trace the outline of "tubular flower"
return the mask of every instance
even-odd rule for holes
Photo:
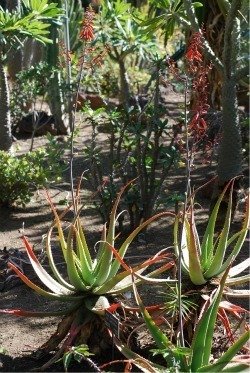
[[[92,41],[94,38],[94,29],[93,22],[95,17],[95,13],[91,6],[89,6],[86,10],[84,16],[79,36],[81,40],[88,42]]]
[[[186,59],[191,62],[195,62],[193,61],[200,62],[198,61],[202,62],[203,61],[202,54],[200,50],[202,47],[202,34],[199,32],[195,32],[191,37],[187,50],[186,55]]]
[[[206,135],[207,128],[207,124],[203,116],[206,115],[209,108],[208,99],[208,73],[211,68],[211,65],[206,65],[204,61],[202,52],[203,46],[203,36],[201,32],[194,32],[191,37],[190,40],[185,57],[188,62],[188,68],[189,72],[192,77],[193,99],[193,103],[191,111],[192,115],[189,124],[189,129],[192,135],[197,142]]]

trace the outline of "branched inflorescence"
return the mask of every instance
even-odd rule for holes
[[[88,42],[92,41],[94,38],[94,23],[95,13],[91,6],[88,6],[86,10],[83,18],[81,27],[80,34],[79,36],[81,40]]]
[[[189,130],[191,135],[196,142],[200,140],[205,136],[207,129],[207,124],[204,118],[209,108],[208,99],[209,88],[208,85],[208,71],[212,68],[211,64],[207,65],[205,63],[202,52],[203,44],[203,36],[201,32],[194,32],[191,36],[185,57],[188,63],[187,65],[188,73],[192,76],[193,102],[193,107],[191,107],[191,118],[188,125]]]

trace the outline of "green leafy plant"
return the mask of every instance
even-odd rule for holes
[[[48,290],[34,283],[19,270],[13,263],[9,263],[9,267],[32,289],[42,296],[71,303],[71,308],[58,313],[68,315],[61,322],[56,333],[51,338],[41,349],[45,351],[54,348],[66,337],[61,348],[51,360],[55,361],[73,345],[87,344],[88,337],[98,325],[100,331],[104,328],[103,317],[106,310],[112,309],[115,296],[118,296],[132,288],[131,270],[136,278],[135,282],[138,285],[144,282],[175,282],[175,280],[167,279],[157,279],[153,277],[173,267],[173,262],[164,251],[145,261],[131,268],[124,262],[124,257],[131,243],[142,230],[152,222],[164,216],[173,218],[174,214],[170,212],[162,212],[150,218],[135,229],[120,245],[119,249],[115,249],[114,245],[116,240],[115,227],[117,219],[116,212],[124,187],[118,195],[112,210],[108,227],[104,226],[99,246],[98,252],[92,257],[81,225],[79,216],[81,209],[78,209],[78,213],[69,227],[66,239],[62,223],[48,195],[48,197],[54,216],[54,220],[48,232],[46,240],[46,251],[52,275],[48,273],[38,260],[31,246],[26,237],[22,237],[30,261],[36,274]],[[57,235],[64,260],[67,274],[67,278],[61,274],[55,262],[51,245],[53,228],[57,228]],[[20,310],[0,310],[1,313],[9,313],[20,316],[47,316],[51,313],[44,314],[28,312]],[[161,262],[157,269],[149,270],[150,265]],[[147,268],[147,275],[142,275]],[[84,334],[85,327],[88,331]],[[78,190],[76,202],[78,197]]]
[[[86,108],[84,112],[92,126],[92,137],[90,142],[84,150],[86,161],[90,161],[90,171],[88,178],[95,190],[99,190],[98,194],[101,204],[100,211],[105,222],[109,213],[116,189],[117,181],[125,185],[130,180],[138,177],[138,182],[129,190],[124,201],[130,217],[130,229],[134,229],[140,222],[146,220],[153,215],[163,201],[164,189],[169,172],[174,167],[179,167],[180,151],[175,145],[168,119],[164,117],[165,111],[160,105],[159,98],[159,79],[161,66],[158,66],[155,93],[153,103],[144,107],[143,112],[132,107],[128,116],[122,112],[107,109],[104,115],[102,108],[95,111]],[[102,155],[102,147],[99,143],[100,131],[99,121],[106,126],[109,137],[109,157],[108,162]]]
[[[175,286],[168,286],[163,294],[165,299],[164,303],[165,305],[166,313],[173,321],[173,322],[177,320],[179,317],[180,311],[184,319],[188,319],[189,318],[191,313],[197,310],[198,306],[195,301],[195,298],[193,293],[192,295],[192,291],[185,294],[181,294],[181,311],[179,308],[179,296],[178,294],[179,290],[177,284],[173,285]]]
[[[64,151],[60,144],[50,136],[48,146],[27,153],[18,157],[3,151],[0,152],[0,177],[1,181],[0,190],[0,205],[9,206],[16,204],[24,206],[29,202],[36,189],[40,187],[45,187],[52,183],[60,180],[63,171],[66,167],[65,163],[61,160]]]
[[[15,82],[13,87],[10,93],[10,107],[12,122],[12,128],[14,133],[18,125],[18,123],[21,119],[27,113],[31,106],[36,107],[37,100],[39,96],[44,98],[46,94],[46,88],[49,78],[49,72],[47,64],[43,62],[39,62],[36,66],[32,66],[27,70],[23,70],[17,74]]]
[[[228,267],[223,276],[217,289],[215,289],[201,310],[200,316],[196,326],[192,342],[189,348],[173,344],[167,336],[161,330],[145,308],[134,283],[134,291],[135,297],[149,331],[153,337],[158,348],[157,350],[154,350],[154,354],[160,353],[166,361],[166,366],[160,366],[149,360],[143,358],[132,351],[124,344],[117,342],[120,350],[127,358],[132,359],[134,364],[144,372],[153,371],[166,371],[183,372],[227,372],[231,371],[240,372],[248,369],[248,365],[244,363],[244,359],[240,360],[236,356],[244,346],[249,339],[250,335],[250,331],[248,330],[239,336],[239,338],[215,361],[211,363],[210,361],[213,337],[218,311],[222,296],[229,268]]]
[[[130,56],[136,53],[137,57],[137,64],[148,59],[150,55],[152,56],[156,49],[155,37],[146,35],[143,31],[143,27],[139,25],[139,21],[144,15],[129,4],[119,0],[114,1],[104,0],[102,3],[102,7],[98,17],[97,41],[109,46],[108,54],[111,60],[116,63],[119,67],[120,98],[120,102],[127,110],[129,107],[129,100],[132,95],[130,89],[129,81],[126,64]]]
[[[176,253],[180,258],[183,270],[189,277],[193,284],[198,285],[204,284],[213,278],[220,276],[236,258],[240,251],[248,231],[250,215],[249,212],[249,198],[246,204],[246,212],[241,230],[229,237],[232,215],[232,200],[233,186],[230,182],[225,188],[209,217],[207,227],[202,242],[200,240],[195,223],[193,201],[191,201],[190,212],[190,217],[184,216],[184,223],[181,229],[181,241],[179,237],[180,216],[176,218],[174,234],[175,240],[175,247]],[[236,277],[250,264],[246,261],[239,265],[231,268],[229,272],[226,284],[230,285],[242,283],[249,281],[250,275]],[[223,204],[223,200],[229,187],[230,189],[229,198],[225,221],[222,229],[219,235],[216,235],[216,226],[217,216],[220,208]]]
[[[83,344],[76,347],[72,346],[69,350],[70,351],[65,352],[65,353],[62,359],[65,371],[67,372],[70,364],[72,360],[73,359],[79,363],[83,360],[88,361],[86,362],[90,363],[90,366],[93,366],[93,364],[95,368],[97,368],[90,358],[91,355],[95,355],[90,352],[89,353],[89,349],[87,345]],[[99,369],[96,369],[96,371],[99,371]]]
[[[61,14],[61,10],[58,8],[56,3],[49,2],[45,0],[40,1],[36,0],[24,0],[21,2],[21,11],[17,8],[12,11],[4,10],[0,5],[0,31],[1,35],[0,42],[0,81],[1,85],[0,90],[0,150],[11,151],[12,145],[9,97],[9,88],[7,84],[7,78],[4,66],[7,53],[10,48],[14,48],[20,45],[25,38],[32,37],[36,40],[42,43],[48,43],[52,41],[49,38],[49,20],[57,18]]]

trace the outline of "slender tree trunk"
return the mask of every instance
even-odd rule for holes
[[[58,44],[58,26],[52,22],[51,27],[51,34],[50,36],[53,41],[53,43],[47,47],[47,62],[51,68],[52,74],[49,84],[48,89],[48,93],[49,103],[50,109],[55,121],[55,124],[58,134],[68,134],[68,129],[65,123],[67,118],[64,112],[64,107],[62,93],[60,86],[60,72],[57,70],[58,66],[59,47]]]
[[[217,172],[218,178],[218,188],[215,188],[211,203],[211,209],[214,205],[219,195],[227,183],[232,179],[240,175],[242,170],[242,149],[241,132],[239,120],[237,93],[237,58],[239,53],[240,37],[240,22],[238,18],[238,11],[241,6],[241,0],[233,0],[226,20],[222,61],[224,67],[223,71],[222,94],[222,111],[223,115],[222,126],[222,134],[220,143]],[[219,211],[219,222],[224,222],[228,205],[228,196],[226,195]],[[239,184],[237,180],[234,184],[232,213],[234,214],[238,200],[238,194]]]
[[[124,60],[125,59],[120,58],[118,61],[119,65],[120,83],[120,102],[127,110],[129,107],[130,91],[129,87],[129,83],[125,65]]]
[[[237,176],[241,173],[242,161],[242,154],[241,133],[239,123],[237,92],[237,82],[236,78],[237,64],[237,59],[239,51],[240,37],[240,23],[238,18],[238,11],[241,6],[241,0],[234,0],[232,2],[230,11],[228,15],[225,30],[224,40],[223,61],[224,68],[222,92],[222,109],[223,113],[222,136],[220,147],[218,166],[218,174],[219,184],[222,184]]]
[[[11,125],[10,121],[9,98],[9,91],[7,83],[7,78],[6,73],[4,69],[4,65],[2,60],[0,57],[0,150],[9,151],[11,151],[12,144]]]
[[[229,79],[225,77],[223,84],[222,97],[222,104],[223,110],[222,135],[220,147],[219,151],[218,168],[218,174],[219,184],[224,185],[224,183],[228,181],[241,173],[242,161],[242,154],[241,135],[239,121],[238,109],[238,105],[236,91],[236,83],[233,78]]]
[[[37,41],[30,38],[29,38],[24,42],[23,55],[23,69],[26,70],[30,68],[32,66],[34,66],[43,60],[45,47],[44,46],[44,45]]]

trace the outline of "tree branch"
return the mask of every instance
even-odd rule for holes
[[[202,30],[201,30],[196,16],[194,6],[193,8],[192,1],[190,0],[183,0],[183,3],[189,20],[193,31],[202,33]],[[207,59],[211,61],[216,68],[220,71],[223,71],[223,64],[221,60],[217,57],[206,39],[204,37],[203,50],[204,54]]]

